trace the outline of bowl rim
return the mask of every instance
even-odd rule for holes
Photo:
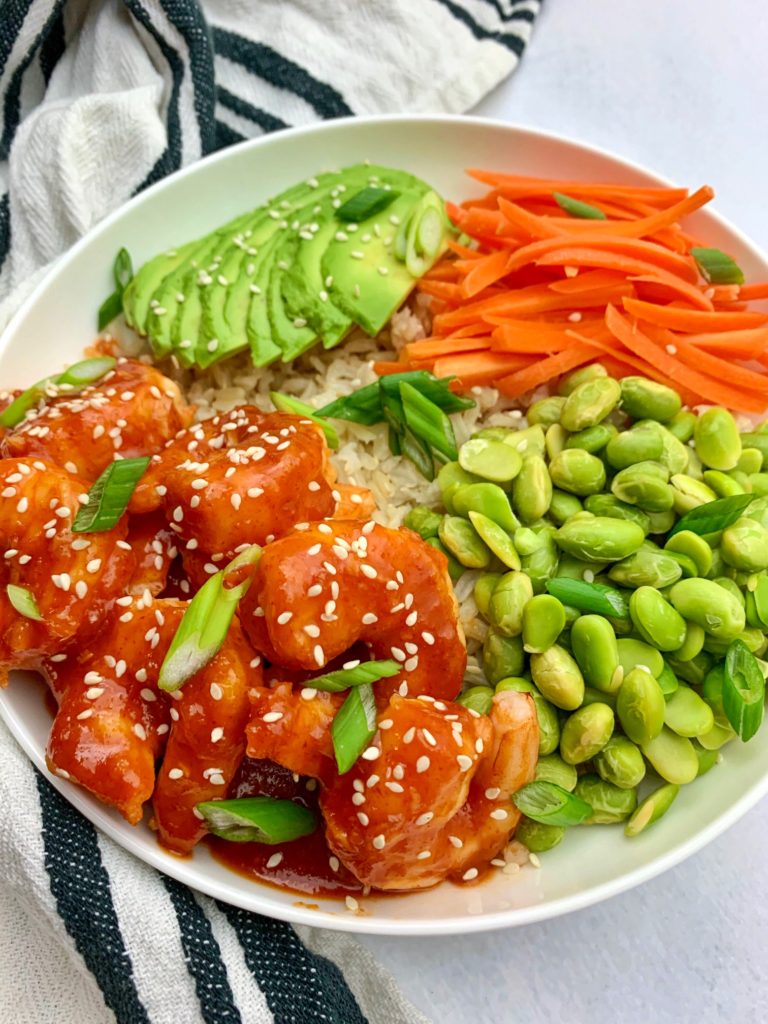
[[[54,787],[101,831],[147,864],[205,894],[244,909],[291,923],[352,933],[406,937],[469,934],[531,924],[583,909],[642,884],[682,862],[727,830],[768,793],[768,772],[753,783],[718,817],[667,852],[634,869],[585,890],[538,904],[472,915],[413,920],[350,914],[340,901],[338,914],[273,901],[257,908],[234,887],[203,876],[193,862],[172,857],[159,847],[147,849],[138,844],[123,822],[112,818],[83,791],[52,775],[26,724],[0,689],[0,716],[28,757]],[[346,126],[409,125],[415,123],[469,125],[522,134],[538,140],[563,144],[612,162],[613,168],[644,176],[665,187],[675,183],[635,160],[628,160],[603,147],[583,142],[561,133],[492,118],[449,114],[387,114],[340,118],[282,130],[239,142],[185,166],[129,199],[96,224],[67,251],[54,260],[6,324],[0,336],[0,352],[5,350],[8,338],[15,333],[55,276],[118,220],[143,204],[147,197],[157,195],[206,166],[231,159],[235,153],[277,144],[288,137],[320,135]],[[708,218],[729,231],[750,254],[768,268],[768,255],[745,234],[715,210],[707,209]],[[253,883],[254,896],[272,888]]]

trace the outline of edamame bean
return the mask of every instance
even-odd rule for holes
[[[562,840],[566,831],[565,827],[536,822],[530,819],[522,817],[515,831],[515,839],[520,842],[532,853],[538,853],[545,852],[557,846]]]
[[[628,820],[624,830],[626,836],[631,837],[636,836],[663,816],[674,801],[679,791],[679,785],[668,784],[660,787],[643,800]]]
[[[677,660],[683,662],[691,661],[702,651],[706,637],[704,630],[699,624],[692,622],[686,622],[686,630],[684,642],[674,653]]]
[[[540,425],[547,427],[560,421],[561,412],[566,400],[564,396],[548,396],[533,403],[527,410],[527,418],[530,425]]]
[[[464,471],[486,480],[497,483],[509,483],[518,475],[522,466],[522,458],[516,450],[502,441],[476,437],[464,443],[459,450],[459,464]]]
[[[438,535],[438,529],[443,517],[442,515],[425,506],[416,506],[410,510],[405,517],[403,522],[405,526],[417,533],[424,539]]]
[[[734,580],[727,576],[718,576],[711,581],[729,593],[745,608],[745,598],[739,586]]]
[[[682,574],[682,569],[678,562],[668,554],[654,546],[650,546],[646,543],[630,556],[611,566],[608,572],[610,579],[627,587],[634,588],[642,586],[650,586],[659,589],[669,586],[679,580]]]
[[[581,496],[586,496],[601,491],[606,481],[605,467],[600,459],[581,449],[568,449],[562,451],[553,458],[549,467],[549,473],[553,484],[562,490]]]
[[[486,715],[490,714],[493,700],[494,690],[489,686],[478,685],[470,687],[466,690],[456,699],[456,703],[473,710],[482,715]]]
[[[768,529],[768,498],[764,497],[759,497],[752,501],[745,511],[743,516],[752,519],[761,524],[764,528]]]
[[[642,748],[660,733],[664,724],[665,702],[661,689],[653,676],[641,669],[634,669],[626,674],[617,698],[617,715],[624,731],[628,737]]]
[[[482,663],[483,671],[488,681],[493,685],[508,677],[519,676],[524,672],[524,655],[521,637],[506,637],[492,628],[488,633],[484,642],[482,652]]]
[[[741,488],[741,493],[752,493],[752,487],[749,475],[742,472],[737,468],[726,473],[726,476],[735,481]]]
[[[752,473],[749,475],[750,491],[759,497],[768,496],[768,472]]]
[[[453,496],[459,487],[480,482],[480,477],[465,471],[457,461],[446,463],[438,472],[437,480],[441,495],[441,499],[444,506],[449,513],[454,513],[454,508],[452,501]]]
[[[686,472],[689,462],[689,449],[672,434],[660,425],[656,425],[662,439],[662,452],[658,460],[668,471],[670,475]]]
[[[547,427],[545,444],[547,457],[551,460],[565,448],[568,435],[564,428],[559,424],[554,424],[548,428]]]
[[[522,627],[524,650],[529,653],[541,653],[553,645],[565,627],[566,617],[564,606],[558,599],[548,594],[540,594],[531,598],[524,607]]]
[[[534,683],[546,699],[556,706],[565,710],[574,710],[580,706],[584,695],[584,679],[576,662],[569,652],[561,646],[555,644],[546,651],[539,654],[533,654],[530,658],[530,669]]]
[[[650,419],[664,422],[670,420],[680,412],[682,403],[678,393],[664,385],[640,376],[629,376],[621,380],[621,408],[633,419]]]
[[[495,484],[489,483],[479,483],[459,486],[452,495],[453,510],[457,515],[467,516],[470,511],[480,512],[489,518],[504,530],[511,532],[518,528],[520,524],[513,512],[507,495],[502,488]]]
[[[580,500],[577,496],[553,488],[549,510],[549,516],[558,526],[563,525],[568,519],[584,510]]]
[[[699,763],[697,778],[702,776],[718,763],[720,755],[717,750],[707,750],[695,741],[693,744]]]
[[[745,628],[746,620],[744,608],[734,596],[710,580],[698,579],[683,579],[673,585],[669,595],[672,605],[684,618],[700,625],[706,633],[718,639],[729,640],[739,635]]]
[[[644,540],[643,530],[637,524],[629,521],[599,516],[588,518],[572,518],[558,530],[555,539],[558,546],[569,554],[589,562],[598,562],[617,561],[626,558],[638,549]]]
[[[672,509],[661,512],[648,512],[650,523],[650,533],[655,535],[668,532],[675,523],[675,515]]]
[[[523,570],[530,578],[536,595],[543,592],[547,581],[555,575],[558,566],[559,554],[555,539],[555,531],[549,528],[539,530],[538,535],[539,542],[537,546],[521,559]]]
[[[567,763],[557,754],[552,754],[539,758],[535,771],[535,779],[553,782],[570,792],[574,790],[579,777],[575,766]]]
[[[491,563],[491,552],[479,536],[471,523],[461,517],[448,515],[442,521],[439,528],[439,538],[459,563],[468,568],[484,569]]]
[[[683,443],[686,444],[693,436],[697,416],[686,410],[678,413],[674,416],[665,424],[667,429]]]
[[[742,453],[737,464],[736,469],[741,472],[749,475],[761,472],[764,462],[763,454],[758,448],[742,448]]]
[[[677,689],[666,701],[664,722],[669,728],[678,735],[690,738],[696,737],[709,731],[714,724],[714,718],[712,710],[702,698],[690,687],[680,684]]]
[[[552,481],[542,456],[534,454],[523,457],[521,469],[512,486],[512,502],[515,510],[523,523],[533,523],[545,515],[549,508],[552,496]]]
[[[738,569],[748,572],[758,572],[768,568],[768,531],[759,522],[747,517],[742,517],[722,532],[721,551],[726,563]]]
[[[641,427],[636,427],[618,434],[608,442],[605,455],[609,464],[616,470],[622,470],[638,463],[656,461],[661,457],[663,449],[663,441],[660,431],[646,424]]]
[[[579,617],[571,628],[570,640],[573,654],[586,682],[597,689],[609,693],[615,693],[621,685],[623,678],[623,671],[620,666],[616,636],[613,628],[608,620],[599,615],[587,614]]]
[[[699,576],[706,576],[712,565],[712,550],[702,537],[688,530],[682,530],[667,540],[664,546],[666,551],[673,551],[687,555],[694,560]]]
[[[581,448],[593,454],[602,451],[611,439],[618,434],[617,428],[610,424],[600,423],[572,434],[565,440],[565,448]]]
[[[595,516],[619,519],[633,522],[640,526],[646,536],[651,530],[651,521],[649,515],[640,509],[621,501],[610,494],[600,494],[587,497],[584,503],[584,508]]]
[[[626,820],[637,808],[637,794],[634,788],[622,788],[604,780],[597,775],[591,774],[580,777],[574,792],[591,805],[593,814],[582,823],[586,825],[615,823]]]
[[[562,728],[560,743],[560,754],[565,762],[572,765],[581,764],[592,759],[605,745],[611,737],[614,727],[614,713],[607,704],[596,703],[580,708],[568,717]]]
[[[678,689],[679,682],[674,672],[668,664],[664,661],[664,666],[661,672],[657,678],[659,685],[666,700]]]
[[[708,652],[703,649],[700,653],[686,661],[680,661],[675,654],[670,654],[667,659],[670,667],[681,680],[696,686],[701,685],[712,666],[714,660]]]
[[[597,378],[604,378],[608,376],[607,371],[603,365],[599,363],[593,363],[573,371],[562,378],[558,388],[559,394],[567,397],[582,383],[593,380]]]
[[[643,754],[660,776],[668,782],[679,785],[694,781],[698,772],[698,759],[690,740],[685,737],[678,735],[665,725],[658,734],[640,746]]]
[[[716,407],[705,410],[698,418],[694,430],[695,451],[704,465],[712,469],[721,470],[730,470],[736,467],[742,452],[742,441],[735,421],[731,413],[725,408]]]
[[[620,637],[617,642],[619,661],[625,675],[638,668],[649,673],[656,679],[662,673],[664,666],[664,659],[659,651],[642,641],[629,637]]]
[[[569,432],[577,432],[600,423],[618,405],[622,392],[618,381],[610,377],[598,377],[578,384],[568,396],[561,414],[561,424]]]
[[[619,471],[613,479],[611,486],[612,493],[621,500],[629,504],[635,505],[648,512],[663,512],[672,508],[674,499],[673,490],[668,482],[669,476],[668,471],[658,462],[646,461],[637,463]]]
[[[764,460],[768,460],[768,434],[764,433],[761,426],[757,431],[744,433],[740,435],[741,442],[743,447],[757,448],[763,455]]]
[[[633,742],[624,736],[617,735],[611,737],[604,747],[596,756],[594,760],[596,770],[602,779],[620,788],[627,789],[634,789],[644,778],[646,771],[645,763],[641,751]]]
[[[528,677],[518,677],[512,676],[500,680],[495,686],[495,692],[498,693],[510,690],[516,692],[525,692],[534,695],[537,691]]]
[[[487,573],[479,577],[475,583],[473,595],[476,604],[480,613],[484,618],[488,618],[490,601],[493,591],[502,578],[502,573]]]
[[[472,525],[479,536],[486,545],[501,562],[510,569],[518,570],[522,567],[519,555],[515,548],[511,537],[491,519],[479,512],[469,511],[469,518]]]
[[[673,509],[680,516],[703,504],[716,500],[717,496],[713,490],[701,481],[687,474],[675,474],[670,481],[673,491]]]
[[[703,472],[703,482],[712,489],[718,497],[728,497],[739,494],[745,493],[745,488],[739,484],[735,478],[728,473],[717,470],[707,470]]]
[[[543,456],[545,452],[545,429],[540,425],[534,425],[523,429],[510,431],[504,441],[516,449],[522,457],[533,455]]]
[[[632,595],[629,603],[630,615],[637,631],[645,641],[662,651],[675,651],[683,644],[686,634],[686,622],[682,617],[662,596],[658,591],[648,585],[637,589]]]
[[[504,636],[518,636],[522,633],[524,608],[533,596],[533,587],[530,579],[525,572],[515,571],[504,575],[495,586],[488,605],[488,619],[495,629]]]
[[[584,697],[582,703],[583,707],[598,703],[604,703],[608,705],[615,714],[616,712],[616,693],[607,693],[590,686],[585,686]]]
[[[699,574],[696,564],[688,555],[672,550],[667,550],[666,554],[680,565],[683,577],[687,578],[692,577],[697,577]]]
[[[464,566],[456,560],[450,551],[446,548],[438,537],[428,537],[425,542],[443,554],[446,559],[449,576],[454,583],[463,575],[466,570]]]

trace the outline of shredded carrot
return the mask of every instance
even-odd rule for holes
[[[713,352],[739,359],[748,360],[756,357],[768,349],[768,327],[759,327],[743,330],[714,332],[685,335],[685,339],[689,344],[706,349]],[[681,336],[673,335],[675,340]]]
[[[632,186],[609,184],[598,184],[567,180],[551,180],[506,174],[473,169],[469,169],[467,173],[472,177],[495,188],[499,193],[513,199],[540,196],[550,196],[556,191],[577,198],[585,197],[641,200],[655,206],[665,205],[679,201],[687,197],[688,189],[676,188]]]
[[[744,328],[758,327],[768,324],[768,314],[753,312],[733,312],[690,310],[669,306],[662,306],[627,297],[623,301],[624,308],[633,315],[655,325],[681,331],[694,333],[704,331],[737,330]]]
[[[578,294],[585,291],[589,291],[595,288],[613,285],[623,280],[623,275],[615,271],[598,269],[591,271],[586,271],[575,276],[549,282],[548,287],[553,291],[563,294]]]
[[[468,353],[444,356],[435,361],[433,372],[437,377],[455,376],[467,387],[491,383],[516,370],[530,366],[532,358],[526,356],[489,352]]]
[[[587,342],[575,342],[566,350],[534,363],[495,382],[495,386],[508,397],[517,397],[589,361],[597,352],[596,347]]]
[[[461,289],[464,297],[470,298],[475,296],[504,277],[507,272],[506,266],[508,261],[507,251],[501,250],[490,254],[477,261],[462,282]]]
[[[455,353],[485,350],[491,348],[491,339],[489,335],[485,337],[448,338],[428,338],[406,344],[403,351],[408,360],[431,359]]]
[[[768,299],[768,282],[759,282],[757,283],[741,285],[738,292],[739,298],[746,301]]]

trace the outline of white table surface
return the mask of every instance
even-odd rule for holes
[[[763,802],[725,835],[684,864],[639,889],[568,917],[513,930],[446,939],[363,938],[366,944],[391,971],[412,1000],[438,1024],[555,1024],[689,1024],[749,1023],[768,1020],[768,857],[768,802]],[[515,75],[480,104],[475,113],[557,132],[616,151],[690,187],[709,182],[717,191],[716,207],[768,250],[768,133],[765,112],[768,95],[768,5],[762,0],[547,0],[528,52]]]

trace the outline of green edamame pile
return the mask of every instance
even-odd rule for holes
[[[458,700],[480,713],[489,713],[494,693],[510,689],[532,693],[540,722],[540,756],[535,780],[512,797],[524,815],[516,836],[536,853],[556,846],[575,825],[623,822],[627,836],[637,835],[667,812],[682,785],[689,785],[720,761],[720,749],[737,738],[746,742],[756,733],[763,719],[768,645],[768,422],[742,434],[729,410],[711,407],[699,415],[683,408],[679,394],[639,375],[614,381],[599,363],[565,376],[558,393],[534,402],[527,411],[527,426],[495,426],[478,431],[438,473],[443,509],[413,508],[404,523],[446,554],[453,580],[474,569],[474,602],[488,629],[479,656],[485,683],[470,685]]]

